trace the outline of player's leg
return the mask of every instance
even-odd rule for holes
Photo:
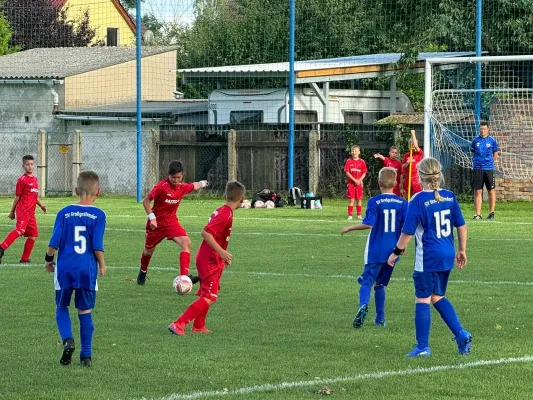
[[[348,214],[348,220],[352,220],[353,218],[353,213],[355,198],[355,185],[349,184],[347,184],[346,197],[347,197],[349,201],[347,210]]]
[[[140,268],[137,279],[137,285],[144,285],[146,281],[146,278],[150,261],[157,245],[165,238],[165,232],[163,228],[152,230],[147,227],[146,232],[145,244],[144,249],[141,255],[140,264]]]
[[[69,311],[69,307],[72,294],[72,289],[62,289],[60,290],[56,290],[56,322],[63,346],[63,352],[59,362],[62,366],[70,365],[73,353],[75,349],[75,345],[72,332],[72,326]]]
[[[454,340],[457,342],[458,348],[460,354],[468,354],[470,351],[470,343],[472,339],[471,334],[463,329],[456,312],[453,306],[445,296],[448,281],[451,270],[435,272],[436,278],[434,284],[433,292],[431,296],[431,301],[434,307],[439,313],[441,317],[448,327],[454,336]]]
[[[13,243],[17,239],[24,234],[29,221],[26,217],[21,219],[17,218],[16,225],[15,229],[8,234],[0,245],[0,263],[2,260],[2,258],[5,252]]]
[[[27,238],[26,239],[24,246],[22,255],[20,259],[20,263],[29,263],[32,250],[33,250],[36,240],[39,234],[36,220],[35,215],[32,215],[28,222],[23,236]]]
[[[180,275],[189,275],[190,263],[190,250],[192,245],[191,241],[186,232],[184,228],[178,223],[178,224],[169,228],[168,238],[174,241],[180,247],[179,264]]]
[[[355,189],[356,193],[355,194],[357,203],[356,204],[356,208],[357,218],[362,219],[362,207],[363,191],[363,187],[364,186],[360,185],[358,187],[357,185]]]
[[[374,284],[374,297],[375,301],[376,313],[375,324],[379,326],[386,326],[385,319],[385,311],[386,291],[386,287],[390,280],[394,268],[385,263],[382,265],[378,275]]]
[[[473,178],[473,183],[472,183],[475,196],[474,198],[475,212],[473,219],[482,219],[481,211],[482,205],[483,178],[484,174],[482,170],[474,170],[472,180]]]
[[[489,214],[486,219],[495,219],[495,213],[494,215],[496,201],[495,182],[494,171],[490,171],[485,171],[485,184],[487,188],[488,194],[489,200],[488,198],[489,204]]]
[[[410,357],[421,356],[430,356],[431,351],[429,347],[429,338],[431,323],[431,312],[430,308],[431,292],[433,277],[433,273],[415,271],[413,274],[414,285],[415,289],[415,330],[417,343],[415,346],[406,356]]]
[[[375,281],[377,275],[381,266],[380,264],[365,264],[363,274],[356,279],[360,285],[359,294],[359,307],[353,321],[353,327],[357,329],[362,327],[368,313],[371,293],[371,289]]]
[[[94,324],[92,318],[92,310],[95,305],[96,291],[87,289],[79,289],[75,291],[75,305],[78,310],[78,315],[80,326],[80,362],[81,366],[86,367],[92,366],[92,344],[94,329]]]

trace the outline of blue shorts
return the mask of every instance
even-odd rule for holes
[[[56,290],[56,306],[61,306],[66,307],[70,306],[71,299],[73,291],[75,291],[75,305],[76,309],[81,310],[86,310],[93,309],[95,305],[96,295],[96,290],[84,289],[86,288],[74,289],[69,288],[67,289]]]
[[[387,286],[389,282],[394,269],[394,268],[386,263],[371,263],[365,265],[363,273],[358,279],[359,284],[371,286],[375,283],[381,285]]]
[[[445,296],[449,277],[451,270],[445,271],[423,272],[415,271],[412,276],[414,281],[415,295],[418,298],[426,298],[431,297],[432,294],[436,294],[441,296]]]

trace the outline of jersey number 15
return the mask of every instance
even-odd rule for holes
[[[451,233],[451,222],[448,216],[449,216],[451,212],[448,208],[448,210],[443,210],[434,212],[434,217],[436,224],[436,232],[437,238],[448,237]]]

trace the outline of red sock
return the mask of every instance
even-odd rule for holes
[[[361,216],[362,210],[362,206],[357,205],[356,207],[357,215],[357,216]]]
[[[353,216],[353,208],[355,207],[351,206],[348,206],[348,216]]]
[[[141,256],[140,264],[141,264],[140,268],[142,272],[147,272],[148,268],[152,255],[145,255],[144,251]]]
[[[207,308],[205,308],[204,312],[199,315],[198,314],[194,320],[193,325],[194,328],[199,329],[204,328],[205,326],[206,317],[209,310],[210,305],[206,302],[207,306]]]
[[[194,319],[201,315],[205,313],[206,314],[210,306],[207,301],[203,298],[199,298],[199,299],[192,303],[187,309],[175,322],[178,323],[187,324]]]
[[[180,270],[180,275],[189,275],[190,259],[190,252],[180,252],[179,262]]]
[[[9,247],[10,247],[13,242],[20,236],[20,233],[16,230],[12,230],[14,231],[11,231],[0,245],[1,248],[5,250]]]
[[[23,253],[21,257],[21,262],[25,262],[29,261],[29,259],[35,243],[35,240],[33,240],[28,238],[25,243],[24,246]]]

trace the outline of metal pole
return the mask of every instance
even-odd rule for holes
[[[136,0],[136,118],[137,158],[137,185],[136,196],[137,202],[141,202],[142,198],[142,117],[141,100],[142,96],[141,77],[142,70],[141,67],[142,50],[141,21],[141,0]]]
[[[430,114],[431,110],[432,80],[432,66],[430,61],[426,59],[425,66],[425,83],[424,106],[424,157],[431,157],[430,134]]]
[[[483,0],[476,0],[476,56],[479,57],[482,55],[482,4]],[[475,121],[476,133],[479,129],[480,120],[481,112],[481,92],[475,92]],[[476,63],[475,84],[475,89],[481,89],[481,63]]]
[[[295,50],[295,0],[290,0],[289,3],[289,110],[288,155],[288,189],[290,190],[294,185],[294,98],[295,76],[294,60],[295,56],[294,54]]]

